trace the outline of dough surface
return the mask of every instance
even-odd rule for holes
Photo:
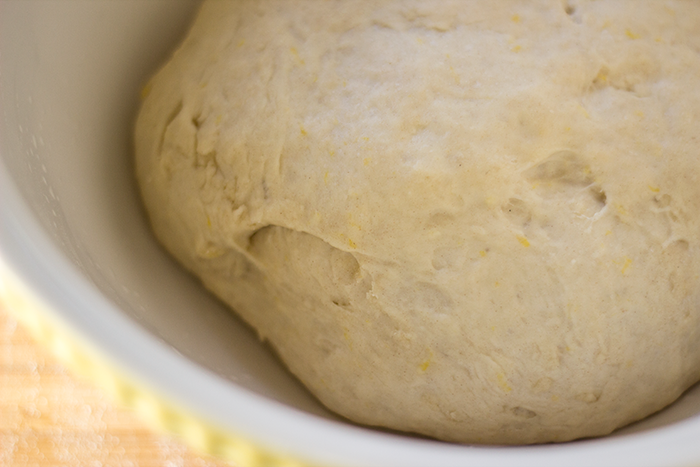
[[[205,2],[186,40],[145,88],[135,136],[138,178],[155,233],[170,252],[269,341],[287,365],[326,406],[352,420],[464,443],[539,443],[602,435],[665,407],[700,377],[700,1],[577,1],[263,1]]]

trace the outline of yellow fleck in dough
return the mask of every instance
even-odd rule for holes
[[[145,88],[135,136],[138,178],[154,231],[170,252],[265,337],[289,367],[325,405],[355,422],[420,433],[455,442],[538,443],[602,435],[665,407],[700,377],[700,82],[700,1],[659,2],[562,0],[444,1],[400,0],[242,0],[205,2],[186,40]]]

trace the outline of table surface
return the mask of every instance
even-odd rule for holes
[[[194,453],[177,439],[154,432],[141,422],[132,411],[115,405],[105,393],[89,381],[71,374],[48,352],[32,340],[27,333],[0,304],[0,466],[30,466],[151,467],[214,467],[231,465]]]

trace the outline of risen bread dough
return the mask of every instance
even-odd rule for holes
[[[177,258],[269,341],[290,368],[326,406],[355,421],[419,433],[457,442],[534,443],[601,435],[664,407],[700,378],[700,2],[580,1],[307,1],[206,2],[183,45],[147,86],[136,128],[136,170],[156,235]]]

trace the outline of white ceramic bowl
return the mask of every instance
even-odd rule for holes
[[[133,173],[131,134],[141,86],[182,37],[196,8],[196,2],[167,0],[106,2],[100,1],[10,1],[0,5],[0,104],[3,116],[0,131],[0,294],[59,354],[106,382],[111,377],[122,400],[140,408],[144,414],[207,451],[253,465],[296,465],[293,461],[328,466],[573,466],[612,465],[641,467],[700,465],[700,386],[695,386],[670,408],[611,437],[556,445],[525,447],[495,447],[457,446],[354,426],[327,412],[282,366],[246,326],[203,290],[196,280],[180,269],[154,241],[140,203]]]

